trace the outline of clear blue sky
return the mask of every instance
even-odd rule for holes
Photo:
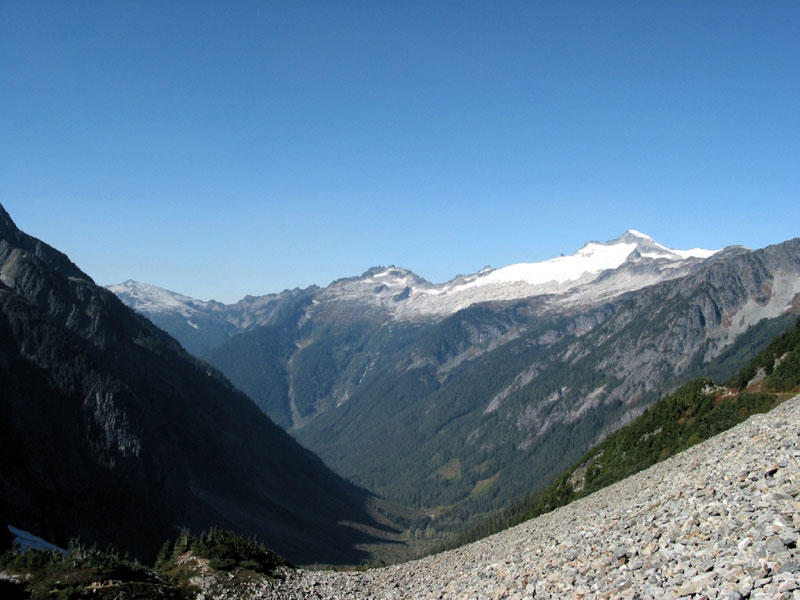
[[[357,274],[374,265],[400,264],[437,283],[485,266],[546,259],[634,227],[677,249],[740,243],[756,248],[800,235],[800,2],[645,2],[295,1],[279,2],[34,2],[7,0],[0,4],[0,200],[20,227],[64,251],[101,285],[133,278],[201,298],[227,301]]]

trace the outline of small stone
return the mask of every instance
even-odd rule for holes
[[[743,550],[752,544],[752,542],[751,538],[744,538],[738,542],[737,546],[739,550]]]

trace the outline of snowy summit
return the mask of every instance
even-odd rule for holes
[[[577,302],[607,298],[676,276],[717,252],[703,249],[675,250],[655,242],[652,237],[635,230],[629,230],[616,238],[604,243],[593,241],[586,244],[573,254],[539,262],[514,264],[496,269],[486,268],[474,274],[458,277],[444,284],[433,284],[404,269],[396,267],[370,269],[360,277],[336,281],[320,293],[317,301],[358,301],[382,307],[397,318],[410,318],[448,315],[478,302],[505,301],[543,295],[553,296],[552,302]]]
[[[656,242],[649,236],[635,230],[628,230],[621,236],[607,243],[590,242],[573,254],[535,263],[519,263],[495,270],[485,277],[474,282],[475,285],[520,281],[533,285],[538,285],[550,282],[562,283],[620,267],[635,250],[639,250],[640,256],[654,259],[697,258],[708,258],[717,251],[697,249],[683,251],[670,249]]]

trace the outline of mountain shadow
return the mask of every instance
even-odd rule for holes
[[[62,253],[19,230],[0,205],[0,523],[31,530],[61,546],[75,535],[103,545],[111,543],[148,561],[154,557],[163,541],[183,528],[199,531],[215,525],[255,536],[295,563],[358,563],[368,557],[360,547],[383,534],[367,508],[374,497],[331,472],[313,453],[301,447],[211,366],[190,356],[173,338],[124,305],[114,294],[97,285]]]

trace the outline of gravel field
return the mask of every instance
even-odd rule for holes
[[[800,527],[800,395],[765,415],[757,415],[742,424],[645,471],[565,507],[465,547],[404,564],[362,572],[295,571],[282,582],[254,585],[239,599],[499,599],[560,598],[711,598],[737,599],[780,598],[800,600],[800,551],[797,546]],[[204,597],[233,598],[223,591],[208,589]]]

